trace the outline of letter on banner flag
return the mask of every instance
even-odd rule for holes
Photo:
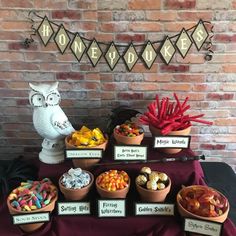
[[[47,47],[47,45],[54,33],[54,31],[49,21],[48,22],[48,18],[45,16],[43,20],[39,26],[37,30],[38,33],[45,47],[46,45]]]
[[[184,28],[183,28],[176,42],[176,44],[175,44],[179,52],[184,59],[187,54],[190,48],[191,48],[192,42],[191,38],[189,36]]]
[[[152,66],[157,56],[157,54],[153,46],[150,41],[148,41],[145,47],[141,56],[142,56],[143,60],[148,68],[150,69]]]
[[[70,39],[70,38],[67,33],[63,25],[61,25],[55,36],[54,40],[58,48],[62,54],[64,53],[67,47],[71,40]]]
[[[196,27],[191,36],[198,50],[199,51],[205,42],[209,35],[203,22],[202,21],[201,19],[198,23],[197,27]]]
[[[86,46],[81,38],[77,32],[74,38],[70,47],[72,52],[73,52],[74,56],[76,57],[78,61],[80,61],[86,49]]]
[[[113,70],[118,62],[120,58],[120,55],[114,43],[115,42],[112,42],[109,47],[105,55],[105,58],[111,70]]]
[[[102,51],[99,46],[95,38],[90,45],[87,51],[88,58],[89,58],[93,66],[95,67],[98,62],[100,59],[102,55]]]
[[[123,57],[127,67],[130,72],[136,63],[138,59],[138,55],[132,43],[131,43],[124,55]]]
[[[162,58],[167,65],[168,65],[174,55],[176,50],[174,46],[168,36],[167,36],[163,44],[160,49],[160,53],[162,57]]]

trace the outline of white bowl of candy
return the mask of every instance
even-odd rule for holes
[[[82,170],[81,168],[74,168],[76,169],[71,168],[59,178],[59,187],[64,196],[67,200],[80,200],[85,199],[88,194],[92,186],[94,181],[94,177],[92,173],[86,170]]]

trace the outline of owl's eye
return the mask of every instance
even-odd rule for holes
[[[43,106],[44,102],[44,98],[42,94],[36,93],[38,94],[34,94],[31,98],[31,103],[34,105],[32,106],[39,107]]]
[[[56,105],[58,105],[60,102],[60,95],[56,93],[52,93],[48,95],[46,99],[47,104],[51,106]]]

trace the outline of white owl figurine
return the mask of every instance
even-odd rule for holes
[[[43,162],[49,164],[55,164],[64,161],[64,137],[72,133],[74,129],[69,121],[67,117],[59,105],[61,100],[61,97],[58,91],[58,81],[50,84],[45,83],[37,84],[28,83],[31,89],[29,95],[29,99],[30,103],[34,110],[33,113],[33,123],[35,128],[39,135],[44,138],[42,145],[42,150],[39,154],[39,159]]]

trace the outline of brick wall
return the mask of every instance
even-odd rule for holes
[[[73,124],[77,125],[86,124],[95,125],[103,127],[106,122],[105,118],[111,109],[119,105],[124,104],[143,111],[147,104],[158,94],[162,96],[172,96],[173,90],[183,99],[187,94],[190,98],[191,109],[196,114],[205,113],[205,118],[214,121],[213,127],[194,125],[192,129],[192,148],[199,153],[203,153],[211,160],[224,161],[236,168],[236,98],[235,94],[236,86],[236,24],[236,0],[217,1],[209,0],[110,0],[72,0],[42,1],[26,0],[22,1],[14,0],[0,0],[0,9],[0,112],[0,158],[11,158],[24,153],[29,156],[37,155],[41,141],[32,124],[32,111],[28,102],[28,82],[59,81],[63,100],[61,105]],[[46,47],[41,43],[38,36],[34,37],[35,41],[27,50],[22,45],[23,40],[29,36],[31,24],[27,17],[30,10],[37,10],[42,16],[46,15],[58,24],[63,23],[69,30],[80,33],[87,38],[95,38],[100,41],[109,42],[113,40],[118,43],[141,43],[148,39],[152,41],[163,39],[166,34],[172,36],[178,32],[184,27],[188,28],[196,24],[200,18],[211,21],[214,25],[214,56],[212,61],[204,62],[204,50],[198,52],[193,46],[185,60],[177,53],[168,67],[158,57],[151,69],[147,70],[140,60],[130,73],[121,61],[112,73],[103,58],[94,69],[85,55],[79,64],[68,49],[62,56],[53,41]],[[39,20],[35,19],[37,25]]]

